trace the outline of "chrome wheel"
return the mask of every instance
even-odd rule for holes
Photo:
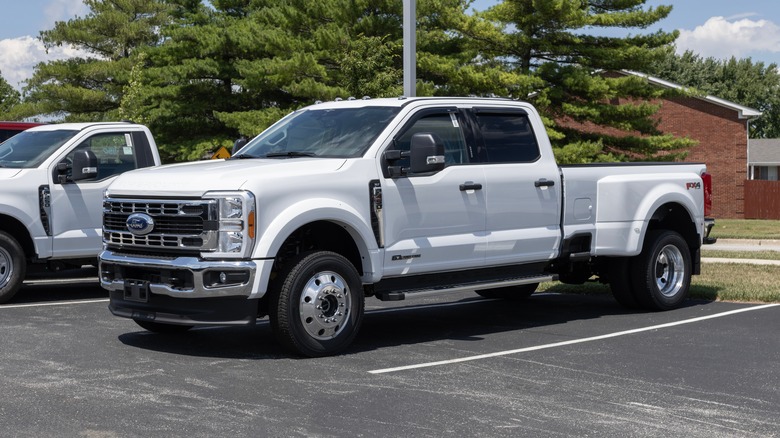
[[[349,315],[350,292],[345,280],[339,274],[329,271],[324,271],[316,274],[308,280],[301,295],[300,304],[300,319],[303,327],[310,337],[319,340],[328,340],[337,336],[345,328],[344,321]]]
[[[667,310],[679,307],[688,295],[691,280],[692,268],[690,249],[684,238],[677,232],[670,230],[649,230],[645,239],[643,250],[637,257],[628,263],[631,274],[630,289],[634,298],[640,306],[650,310]]]
[[[269,306],[269,320],[276,337],[286,348],[295,353],[311,357],[333,355],[347,348],[355,337],[361,324],[364,306],[364,295],[360,276],[352,263],[342,255],[328,251],[314,251],[300,254],[286,264],[280,271],[270,289]]]
[[[17,241],[8,233],[0,231],[0,303],[4,303],[8,301],[15,295],[22,285],[26,271],[26,263],[24,251]]]
[[[10,280],[12,276],[14,271],[13,264],[13,260],[10,254],[4,248],[0,247],[0,288],[6,286]]]
[[[660,293],[667,297],[672,297],[678,294],[683,287],[685,276],[685,265],[683,261],[683,256],[679,248],[673,245],[665,245],[657,255],[655,269],[656,285]]]

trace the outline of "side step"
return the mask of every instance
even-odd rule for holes
[[[544,275],[540,276],[535,276],[508,278],[496,281],[488,282],[479,282],[445,285],[430,288],[412,289],[396,291],[387,291],[377,292],[375,296],[382,301],[399,301],[404,300],[409,296],[410,298],[443,293],[489,289],[503,287],[508,287],[550,281],[554,281],[558,279],[558,275]]]

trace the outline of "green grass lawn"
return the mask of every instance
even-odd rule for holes
[[[692,278],[690,297],[710,300],[773,303],[780,303],[780,266],[768,266],[737,263],[702,263],[702,274]],[[539,291],[566,293],[593,294],[611,294],[609,286],[594,282],[581,285],[569,285],[558,282],[548,282],[540,285]]]
[[[711,234],[712,237],[728,239],[761,239],[780,240],[780,220],[753,220],[719,219],[715,218],[715,226]]]
[[[709,263],[703,262],[701,275],[693,276],[690,297],[711,300],[772,303],[780,303],[780,266],[768,266],[745,263]],[[746,220],[716,219],[716,225],[711,235],[723,239],[747,239],[780,240],[780,220]],[[765,250],[759,251],[734,251],[712,250],[705,245],[702,249],[702,257],[744,259],[780,260],[780,251]],[[581,285],[569,285],[558,282],[549,282],[541,284],[538,290],[552,292],[588,294],[610,294],[609,286],[594,282]]]

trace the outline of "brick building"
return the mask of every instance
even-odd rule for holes
[[[750,120],[760,116],[761,112],[726,100],[711,96],[704,97],[674,97],[662,99],[659,111],[655,114],[659,121],[658,129],[662,132],[680,137],[687,137],[698,141],[698,145],[691,149],[685,161],[706,163],[708,172],[713,176],[713,217],[740,219],[744,218],[744,191],[745,181],[748,177],[748,127]],[[627,71],[605,73],[609,75],[632,75],[644,78],[651,84],[662,87],[677,89],[685,89],[680,85],[640,73]]]

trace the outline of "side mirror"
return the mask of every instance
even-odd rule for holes
[[[442,140],[435,133],[422,133],[414,134],[411,139],[410,152],[410,170],[412,174],[429,173],[441,170],[445,167],[444,145]]]
[[[71,181],[78,181],[97,177],[98,172],[97,165],[97,156],[90,150],[79,150],[74,153],[73,160]]]
[[[246,145],[248,141],[247,138],[242,136],[235,141],[230,153],[232,155],[231,156],[238,152],[241,148]]]

